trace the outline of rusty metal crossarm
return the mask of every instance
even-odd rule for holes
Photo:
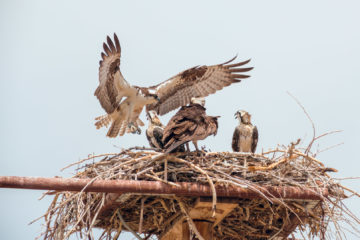
[[[0,188],[13,188],[28,189],[47,190],[70,191],[100,192],[115,193],[171,194],[182,196],[212,196],[211,188],[208,185],[190,182],[177,182],[178,186],[171,185],[158,181],[115,180],[97,180],[89,184],[92,179],[66,178],[21,177],[14,176],[0,176]],[[327,188],[304,188],[288,186],[262,186],[257,189],[269,198],[273,197],[287,199],[320,200],[329,195]],[[262,198],[262,196],[258,193],[246,188],[231,186],[215,186],[217,196],[222,197],[247,198],[247,199]]]

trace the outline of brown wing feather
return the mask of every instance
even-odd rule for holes
[[[122,119],[118,118],[114,120],[111,125],[107,133],[107,136],[111,138],[117,137],[118,136],[122,126]]]
[[[155,110],[158,114],[162,115],[181,106],[187,105],[190,101],[192,97],[205,97],[233,83],[240,82],[241,79],[249,77],[249,75],[237,74],[240,72],[247,72],[253,69],[252,67],[246,68],[241,68],[241,66],[247,64],[250,60],[233,64],[229,64],[236,58],[231,59],[231,60],[221,64],[210,66],[197,66],[184,71],[164,82],[158,85],[149,88],[155,89],[160,100],[157,104],[149,107],[150,110]]]
[[[101,105],[107,113],[112,113],[117,107],[121,99],[122,95],[127,95],[119,92],[118,86],[130,87],[123,77],[120,71],[120,62],[121,50],[119,40],[115,33],[114,38],[115,45],[108,35],[107,40],[107,44],[105,43],[103,44],[104,52],[101,53],[102,60],[99,63],[99,85],[94,94],[99,100]]]
[[[252,139],[252,143],[251,150],[253,154],[256,150],[257,145],[258,141],[258,131],[256,126],[254,126],[253,131]]]
[[[232,143],[232,148],[234,152],[239,152],[240,148],[239,150],[240,133],[239,127],[236,127],[233,134]]]
[[[183,106],[169,121],[167,125],[164,129],[163,140],[164,144],[165,144],[169,141],[171,137],[175,137],[174,136],[175,131],[177,133],[182,131],[179,130],[185,127],[190,127],[187,122],[188,120],[193,121],[196,117],[204,115],[206,110],[204,107],[198,104],[193,104],[189,106]]]
[[[168,124],[165,128],[163,137],[164,147],[167,149],[166,152],[171,152],[179,146],[187,142],[191,141],[195,141],[203,139],[210,135],[216,135],[218,125],[217,120],[218,117],[211,117],[206,115],[205,108],[198,104],[192,104],[189,106],[183,106],[170,120]]]

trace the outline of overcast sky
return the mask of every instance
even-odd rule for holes
[[[326,151],[318,156],[326,165],[340,170],[333,177],[359,176],[360,162],[357,152],[359,131],[360,45],[360,5],[359,1],[279,1],[177,1],[143,1],[1,1],[0,6],[0,124],[0,175],[33,176],[71,176],[72,170],[60,172],[61,168],[90,154],[117,152],[122,148],[138,145],[148,146],[145,135],[127,135],[121,138],[109,139],[105,137],[106,129],[98,130],[94,127],[94,118],[105,113],[93,93],[98,84],[98,63],[106,35],[118,34],[122,48],[121,70],[124,76],[132,85],[149,86],[165,80],[183,70],[196,65],[222,63],[237,54],[239,60],[252,59],[250,65],[256,68],[251,72],[252,77],[226,88],[207,98],[206,106],[209,115],[220,115],[218,135],[199,142],[199,146],[205,145],[213,151],[230,151],[232,133],[237,123],[233,116],[236,110],[244,109],[250,112],[259,130],[258,151],[274,148],[279,144],[287,145],[298,138],[302,138],[305,147],[312,137],[312,127],[302,110],[286,92],[288,91],[299,99],[315,123],[317,135],[339,129],[344,131],[319,140],[313,149],[324,149],[343,142],[344,144]],[[0,230],[2,239],[33,239],[40,233],[42,221],[28,227],[30,221],[46,212],[52,198],[38,201],[41,191],[0,189]],[[360,200],[348,200],[349,207],[359,216]],[[343,182],[348,186],[360,192],[359,180]],[[174,112],[161,118],[164,124]],[[145,122],[146,118],[142,113],[141,118]]]

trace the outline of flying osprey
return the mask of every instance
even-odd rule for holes
[[[176,148],[192,140],[197,152],[198,150],[197,141],[202,140],[211,135],[216,135],[218,127],[217,119],[219,116],[214,117],[206,115],[206,110],[203,105],[204,105],[204,100],[200,98],[200,103],[197,98],[193,98],[189,106],[183,106],[170,120],[168,124],[164,129],[163,142],[165,146],[166,153],[172,152]]]
[[[236,57],[224,63],[211,66],[196,66],[184,71],[165,81],[157,85],[149,87],[140,87],[130,85],[124,78],[120,70],[120,64],[121,50],[118,38],[114,33],[114,42],[107,36],[107,44],[103,43],[104,52],[102,52],[99,70],[99,85],[96,90],[94,95],[97,97],[107,114],[96,118],[97,122],[95,124],[97,128],[112,124],[107,133],[108,137],[122,136],[126,132],[141,132],[139,127],[145,124],[138,118],[144,106],[146,106],[147,111],[154,110],[158,115],[163,115],[179,107],[187,105],[192,97],[204,97],[214,93],[218,90],[233,83],[239,82],[244,78],[250,77],[241,73],[250,71],[253,67],[244,68],[240,68],[251,60],[230,64]]]
[[[250,152],[254,153],[256,149],[258,140],[258,132],[257,127],[252,125],[251,122],[251,116],[248,112],[244,111],[237,111],[235,114],[235,118],[239,118],[239,124],[235,129],[233,134],[232,143],[232,147],[233,151],[238,152]]]

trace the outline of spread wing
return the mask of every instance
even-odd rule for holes
[[[258,141],[258,131],[256,126],[254,126],[253,131],[252,140],[252,144],[251,149],[252,153],[254,153],[256,149]]]
[[[239,82],[244,78],[250,77],[241,73],[247,72],[253,69],[252,67],[246,68],[241,67],[249,62],[250,60],[233,64],[229,64],[237,57],[234,58],[224,63],[211,66],[197,66],[184,71],[162,83],[158,85],[150,87],[151,89],[155,89],[160,101],[155,105],[148,107],[154,110],[160,115],[162,115],[181,106],[187,105],[190,101],[192,97],[205,97],[233,83]]]
[[[99,85],[94,94],[99,100],[101,105],[107,113],[112,113],[117,107],[123,96],[128,96],[129,92],[128,91],[132,88],[126,81],[122,75],[119,67],[120,63],[121,50],[119,41],[115,33],[114,38],[115,45],[108,35],[107,40],[107,44],[103,43],[104,52],[101,53],[102,60],[98,63],[100,64],[99,71]]]
[[[234,152],[239,152],[239,148],[240,134],[240,130],[238,126],[237,126],[234,131],[232,141],[232,148]]]

